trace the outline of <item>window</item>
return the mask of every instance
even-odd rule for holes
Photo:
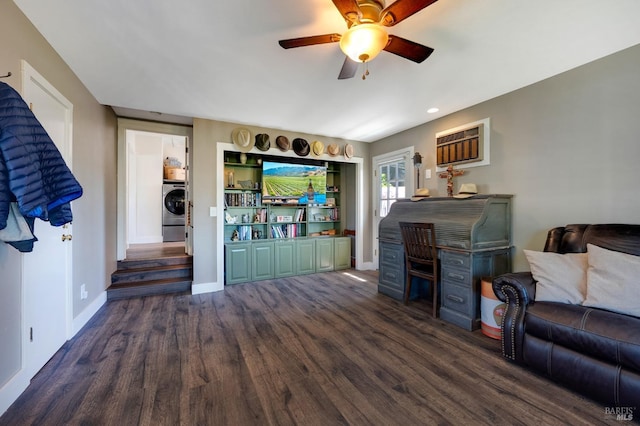
[[[380,218],[385,217],[394,202],[400,198],[405,198],[406,194],[405,181],[405,158],[401,158],[380,165],[377,172],[379,188],[380,188],[379,203],[378,209]]]

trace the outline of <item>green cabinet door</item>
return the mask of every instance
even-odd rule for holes
[[[315,273],[315,241],[311,239],[301,239],[296,241],[296,275]]]
[[[334,271],[334,238],[317,238],[316,241],[316,272]]]
[[[274,241],[274,254],[275,260],[274,264],[275,270],[275,277],[278,278],[292,276],[296,274],[296,243],[292,240],[286,240],[282,241]]]
[[[256,281],[274,278],[274,242],[253,242],[251,246],[251,258],[252,280]]]
[[[233,284],[250,281],[252,276],[251,271],[251,243],[233,243],[225,245],[225,266],[226,284]]]
[[[334,264],[335,270],[347,269],[351,267],[351,238],[347,237],[338,237],[334,239],[334,245],[335,255]]]

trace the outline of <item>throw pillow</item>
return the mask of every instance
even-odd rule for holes
[[[575,304],[580,304],[584,301],[587,290],[587,279],[586,275],[588,264],[586,253],[572,253],[562,254],[550,252],[542,252],[523,250],[530,265],[530,269],[533,277],[537,283],[536,288],[535,301],[548,301]]]
[[[587,306],[595,307],[629,315],[640,317],[640,257],[606,249],[588,243],[587,247],[589,267],[587,273],[587,297],[583,304]]]

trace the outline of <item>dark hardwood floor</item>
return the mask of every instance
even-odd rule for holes
[[[348,270],[230,286],[222,292],[200,295],[161,295],[108,302],[76,337],[67,343],[34,378],[30,386],[0,419],[1,425],[373,425],[490,424],[567,425],[607,423],[604,407],[501,358],[499,342],[432,318],[428,302],[414,301],[408,306],[377,293],[377,273]]]

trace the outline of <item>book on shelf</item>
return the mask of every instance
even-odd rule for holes
[[[258,216],[259,222],[260,223],[266,223],[267,221],[267,209],[265,208],[261,208],[256,211],[256,215]]]
[[[272,237],[276,239],[281,238],[295,238],[299,236],[298,231],[298,225],[290,223],[291,224],[275,225],[271,225],[271,233]]]
[[[244,241],[248,240],[252,240],[252,227],[249,225],[240,225],[242,226],[238,226],[238,228],[239,240]]]
[[[261,194],[253,192],[226,192],[224,200],[225,200],[225,207],[256,207],[261,205]]]

